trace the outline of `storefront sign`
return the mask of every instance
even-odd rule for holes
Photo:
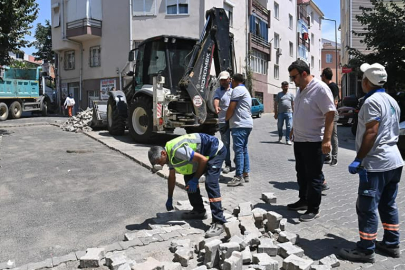
[[[342,67],[342,73],[348,73],[352,72],[352,68],[344,67]]]
[[[103,79],[105,80],[100,80],[100,92],[101,99],[106,100],[109,98],[108,92],[116,88],[116,79]]]

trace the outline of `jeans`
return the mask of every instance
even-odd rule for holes
[[[224,144],[225,148],[226,148],[227,152],[225,159],[225,165],[231,167],[230,152],[230,133],[229,122],[225,123],[219,123],[219,131],[221,136],[221,140]]]
[[[286,127],[286,132],[285,137],[286,135],[286,141],[288,141],[290,140],[289,135],[291,130],[292,122],[292,113],[278,113],[278,124],[277,122],[279,138],[282,138],[283,134],[282,135],[284,121],[285,121]]]
[[[235,160],[236,170],[235,175],[238,176],[242,176],[243,173],[249,173],[250,171],[250,167],[248,151],[247,146],[248,142],[248,138],[252,129],[253,128],[232,128],[233,149],[235,154]]]
[[[314,213],[318,212],[321,201],[322,185],[324,181],[324,176],[322,171],[324,159],[324,155],[322,153],[322,142],[294,142],[294,153],[296,161],[296,165],[297,179],[299,187],[299,198],[307,203],[308,207],[308,211]]]
[[[332,158],[337,159],[338,151],[338,141],[337,126],[337,122],[339,118],[338,112],[336,110],[335,114],[335,118],[334,118],[332,134],[331,140],[332,154]]]
[[[360,240],[357,244],[357,246],[360,250],[367,251],[374,251],[375,247],[375,240],[377,236],[378,220],[377,209],[384,228],[383,243],[387,245],[399,245],[400,239],[399,228],[398,209],[395,201],[398,190],[398,184],[400,180],[402,172],[402,167],[396,169],[384,172],[367,172],[367,179],[363,179],[359,181],[358,198],[356,204],[356,210],[358,217]]]
[[[222,166],[224,160],[226,155],[226,149],[224,146],[218,153],[215,157],[209,159],[206,166],[205,174],[206,178],[205,183],[205,187],[208,194],[210,205],[213,223],[217,222],[222,224],[227,222],[223,215],[222,203],[220,202],[222,201],[219,184],[219,179]],[[195,211],[200,212],[206,212],[200,192],[200,188],[198,187],[196,193],[187,193],[190,203]],[[189,175],[184,175],[184,179],[186,184],[193,178],[194,174]]]

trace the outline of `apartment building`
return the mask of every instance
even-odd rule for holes
[[[321,64],[321,71],[325,68],[329,68],[333,71],[333,76],[332,81],[336,82],[336,83],[340,89],[341,87],[341,65],[340,61],[341,57],[341,51],[340,44],[335,44],[335,42],[326,39],[322,39],[322,43]]]
[[[230,19],[231,31],[234,35],[237,72],[251,75],[253,87],[253,95],[262,100],[265,105],[265,112],[273,112],[273,95],[280,91],[281,81],[289,81],[288,66],[299,57],[311,64],[311,55],[316,63],[310,66],[319,75],[320,44],[313,45],[314,51],[299,49],[297,45],[306,43],[305,48],[309,49],[310,38],[303,41],[302,28],[298,22],[299,13],[296,0],[202,0],[198,1],[182,0],[136,0],[118,1],[96,0],[51,0],[53,48],[60,66],[58,73],[60,91],[66,94],[71,92],[76,100],[76,110],[91,106],[91,99],[108,98],[108,93],[112,88],[121,89],[125,84],[124,75],[131,67],[127,60],[128,52],[145,39],[163,34],[199,38],[205,22],[205,11],[213,7],[224,8]],[[301,9],[308,13],[314,12],[318,17],[314,16],[314,26],[311,30],[315,39],[320,39],[320,26],[317,22],[322,13],[313,2],[309,1]],[[291,91],[295,93],[295,85],[291,84]],[[311,27],[307,23],[306,32]]]

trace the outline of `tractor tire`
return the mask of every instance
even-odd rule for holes
[[[186,127],[185,129],[187,134],[194,133],[203,133],[214,136],[217,131],[218,131],[218,125],[214,124],[205,124],[195,127]]]
[[[117,106],[115,99],[111,96],[110,96],[108,100],[107,107],[107,126],[110,134],[113,135],[117,135],[119,136],[124,135],[125,131],[125,118],[120,115]]]
[[[41,112],[42,116],[47,116],[48,114],[48,103],[46,99],[45,98],[42,102],[42,110]]]
[[[152,102],[152,98],[144,96],[141,96],[136,98],[134,102],[131,104],[129,116],[128,123],[129,132],[131,136],[136,142],[143,143],[148,143],[153,141],[153,113],[152,111],[153,107]]]
[[[9,110],[6,104],[4,103],[0,103],[0,121],[4,121],[8,118],[9,112]]]
[[[13,102],[12,102],[9,108],[9,117],[12,119],[19,119],[21,117],[22,113],[22,106],[20,102],[16,101],[15,101]]]

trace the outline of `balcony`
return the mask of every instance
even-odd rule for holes
[[[309,19],[307,11],[306,11],[304,6],[300,5],[302,6],[297,6],[297,17],[299,21],[300,19],[305,22],[307,26],[309,25],[310,21],[307,19]]]
[[[256,0],[250,0],[249,3],[249,15],[254,13],[255,15],[263,20],[268,23],[268,28],[270,28],[271,24],[271,11],[269,10],[258,1]]]
[[[102,22],[103,21],[94,19],[88,18],[85,18],[81,19],[70,22],[67,23],[66,32],[66,36],[71,39],[83,41],[83,40],[87,40],[101,37],[102,35]]]
[[[266,54],[270,57],[271,49],[271,43],[270,43],[264,39],[262,37],[252,33],[249,33],[249,47],[250,49],[253,48]]]
[[[306,40],[305,41],[300,33],[297,33],[298,45],[304,45],[308,51],[309,53],[310,51],[310,39]]]

